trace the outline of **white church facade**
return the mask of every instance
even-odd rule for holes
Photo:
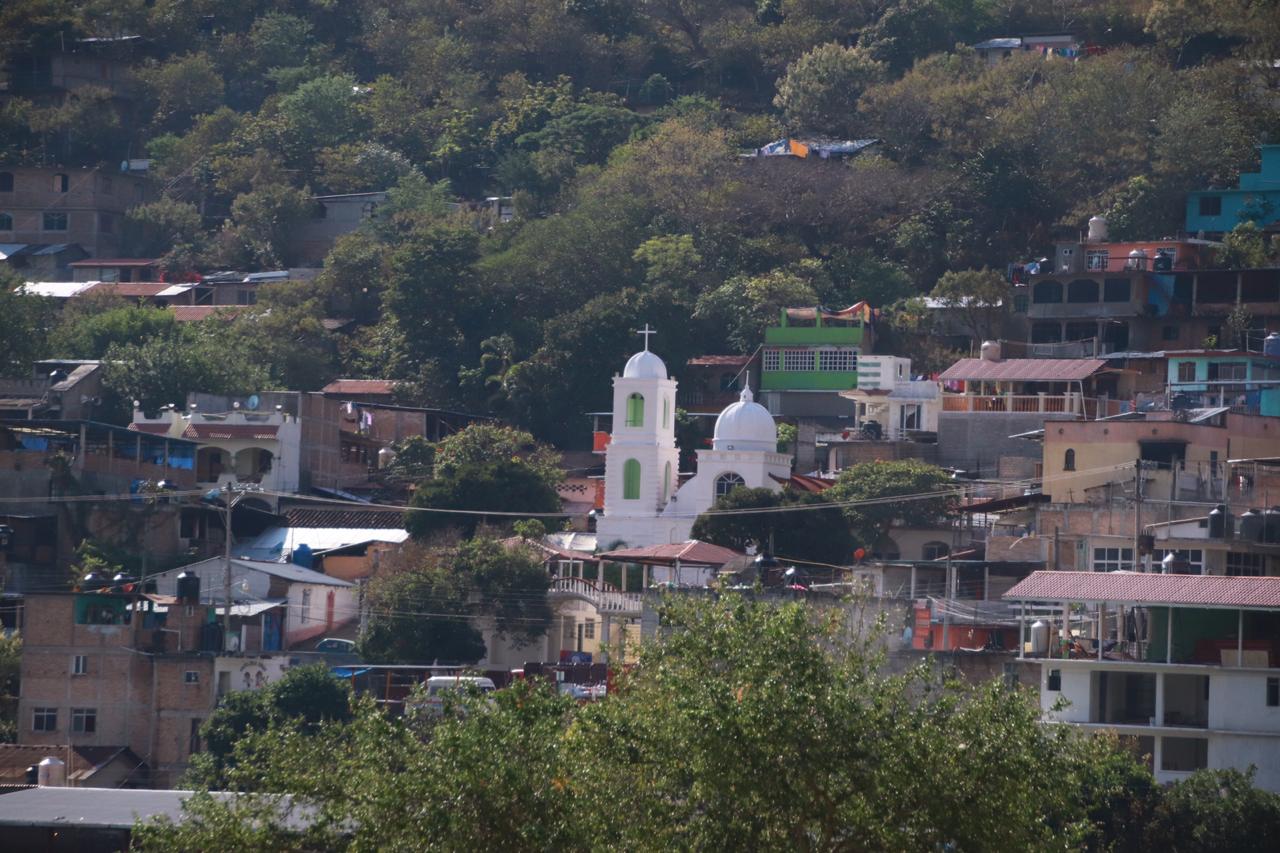
[[[717,498],[737,487],[781,489],[791,474],[791,456],[777,452],[777,427],[766,407],[754,402],[750,389],[743,390],[739,401],[723,409],[716,421],[712,448],[697,451],[697,474],[681,485],[679,481],[679,455],[674,426],[677,383],[669,377],[664,361],[648,349],[648,335],[653,333],[645,327],[645,349],[633,355],[613,381],[613,425],[605,456],[604,514],[597,519],[597,540],[601,551],[623,546],[636,547],[687,541],[697,516],[713,506]]]

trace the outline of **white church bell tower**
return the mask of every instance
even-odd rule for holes
[[[605,491],[604,514],[597,523],[597,540],[601,549],[610,549],[618,542],[637,547],[655,544],[655,522],[669,502],[678,485],[679,457],[674,428],[677,383],[669,377],[664,361],[649,350],[649,337],[656,332],[647,326],[638,333],[645,338],[644,348],[628,360],[621,375],[613,378],[612,432],[605,454]]]

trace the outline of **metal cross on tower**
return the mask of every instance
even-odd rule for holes
[[[636,333],[644,337],[644,350],[649,351],[649,336],[657,333],[656,330],[650,328],[646,321],[645,327]]]

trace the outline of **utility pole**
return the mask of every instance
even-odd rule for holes
[[[1133,555],[1134,559],[1133,569],[1139,572],[1141,563],[1140,548],[1142,529],[1143,471],[1143,460],[1139,457],[1135,462],[1135,496],[1134,547]]]
[[[224,521],[225,533],[224,556],[224,625],[223,652],[227,651],[231,632],[232,584],[232,565],[231,561],[232,541],[232,509],[234,494],[232,485],[229,481],[224,487]]]

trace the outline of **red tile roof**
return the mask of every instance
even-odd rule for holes
[[[110,293],[122,297],[152,297],[174,286],[169,282],[102,282],[79,294],[82,296],[88,293]]]
[[[742,355],[705,355],[700,357],[691,358],[685,363],[689,366],[706,366],[743,367],[754,360],[754,356]]]
[[[329,394],[376,394],[389,395],[393,393],[397,382],[393,380],[373,379],[337,379],[322,388],[320,393]]]
[[[127,429],[154,435],[164,435],[168,433],[170,428],[168,423],[153,422],[151,423],[131,423]]]
[[[193,322],[203,320],[215,314],[219,314],[229,320],[238,315],[242,309],[235,306],[215,305],[201,305],[197,306],[181,305],[171,305],[168,309],[174,312],[176,319],[180,322]]]
[[[600,559],[621,562],[632,562],[653,565],[673,565],[678,560],[682,565],[693,566],[697,565],[719,567],[744,556],[730,549],[697,540],[678,543],[661,544],[640,548],[623,549],[607,552],[597,555]]]
[[[1118,602],[1141,605],[1216,608],[1280,608],[1280,577],[1253,577],[1113,572],[1036,571],[1006,592],[1002,598],[1013,601],[1096,602]]]
[[[182,437],[190,439],[216,439],[220,440],[243,439],[275,439],[277,435],[277,426],[269,424],[241,424],[207,423],[200,424],[192,423],[187,426],[183,432]]]
[[[91,779],[95,771],[119,756],[131,767],[140,767],[141,761],[125,746],[73,746],[69,748],[65,745],[33,745],[1,744],[0,749],[0,785],[24,785],[26,781],[26,768],[39,762],[47,757],[54,757],[69,763],[66,769],[68,779],[74,782],[87,782]]]
[[[969,381],[1078,381],[1090,377],[1108,364],[1102,359],[1006,359],[995,361],[979,358],[966,358],[958,361],[939,376],[940,381],[964,380]]]
[[[404,513],[395,510],[375,509],[326,509],[295,508],[284,511],[290,528],[345,528],[368,529],[400,529],[404,527]]]

